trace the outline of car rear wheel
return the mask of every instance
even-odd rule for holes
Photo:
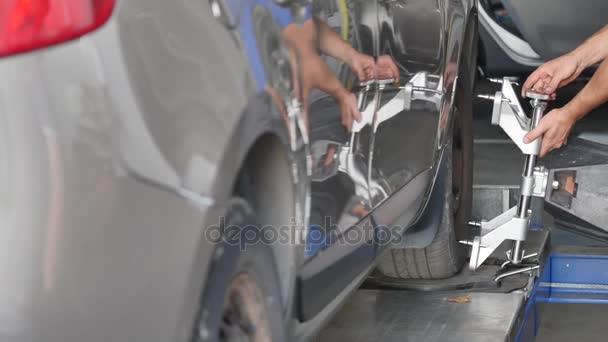
[[[242,272],[235,276],[228,289],[222,312],[222,319],[219,331],[219,335],[220,341],[250,341],[255,342],[272,341],[273,336],[269,319],[269,314],[264,299],[263,292],[254,275],[248,272]]]
[[[286,326],[283,317],[284,313],[279,284],[279,278],[272,250],[268,244],[264,243],[262,233],[256,229],[254,212],[245,200],[239,199],[232,199],[222,231],[229,232],[216,246],[214,258],[209,275],[206,282],[194,341],[249,341],[254,342],[287,341]],[[252,234],[260,234],[257,240]],[[243,244],[243,235],[248,244]]]

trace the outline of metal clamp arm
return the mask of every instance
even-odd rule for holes
[[[520,264],[524,257],[523,243],[526,239],[530,221],[530,210],[532,196],[544,197],[547,184],[547,170],[536,166],[537,160],[541,145],[541,138],[529,144],[524,144],[523,139],[527,133],[538,125],[546,109],[546,101],[550,99],[548,95],[532,93],[525,94],[530,98],[533,109],[532,117],[528,118],[525,114],[509,79],[505,78],[494,82],[502,83],[502,92],[497,92],[494,96],[480,95],[481,98],[494,100],[492,123],[501,127],[526,156],[521,185],[521,194],[518,206],[512,208],[490,221],[481,223],[481,234],[469,243],[472,247],[470,263],[470,269],[475,270],[506,240],[513,240],[513,246],[509,255],[510,262],[515,265]]]
[[[522,219],[517,217],[517,207],[514,207],[488,222],[483,222],[481,227],[482,231],[481,235],[474,238],[472,245],[472,252],[470,260],[470,268],[473,270],[477,269],[505,240],[525,241],[527,234],[529,218]]]
[[[524,136],[531,130],[532,122],[525,114],[511,83],[508,79],[504,79],[502,82],[502,89],[493,96],[483,95],[478,96],[485,99],[489,99],[494,100],[492,120],[492,124],[500,126],[525,155],[539,155],[541,140],[538,139],[529,144],[525,144],[523,141]]]

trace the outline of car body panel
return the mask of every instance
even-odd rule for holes
[[[187,2],[181,7],[164,1],[124,1],[116,16],[118,32],[129,83],[142,113],[142,118],[149,129],[152,138],[164,157],[177,173],[181,183],[191,191],[214,197],[219,194],[209,192],[214,186],[219,163],[226,155],[203,139],[222,142],[231,136],[255,87],[246,57],[232,34],[217,22],[203,3]],[[213,61],[213,67],[204,61]]]
[[[146,177],[161,180],[167,187],[159,188],[135,179],[117,151],[130,149],[131,137],[125,136],[136,129],[120,120],[125,117],[113,105],[122,98],[112,96],[93,51],[95,43],[82,40],[44,51],[0,60],[0,72],[3,76],[0,98],[2,119],[12,136],[3,140],[8,168],[2,227],[2,248],[5,262],[0,271],[6,281],[0,296],[2,307],[0,335],[6,341],[39,341],[178,340],[180,334],[190,335],[190,323],[179,320],[194,315],[197,306],[185,301],[184,293],[192,284],[201,282],[205,269],[204,261],[194,270],[195,259],[209,260],[212,249],[201,238],[201,224],[205,216],[212,213],[213,200],[201,196],[189,199],[181,195],[179,185],[170,167],[162,165]],[[142,141],[138,148],[148,166],[163,164],[156,151]],[[110,33],[111,24],[96,34]]]
[[[581,2],[564,0],[558,1],[547,1],[503,0],[503,4],[512,17],[514,22],[526,41],[545,61],[557,57],[573,50],[591,35],[606,25],[606,21],[602,17],[594,14],[608,11],[608,5],[605,1],[599,0]]]
[[[485,0],[480,3],[480,22],[483,29],[480,34],[483,44],[483,69],[490,76],[518,75],[531,73],[537,66],[551,59],[572,51],[586,39],[605,25],[605,20],[600,16],[594,14],[606,11],[608,4],[604,1],[599,0],[580,2],[566,0],[550,1],[502,0],[498,2],[493,0]],[[501,20],[497,20],[489,7],[496,3],[504,7],[505,14],[501,15]],[[504,28],[501,21],[506,19],[512,23],[516,33]]]

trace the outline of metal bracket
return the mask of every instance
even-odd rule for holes
[[[529,222],[529,218],[524,219],[517,217],[517,207],[514,207],[490,221],[481,223],[481,235],[474,238],[472,244],[472,251],[469,265],[471,270],[475,270],[506,240],[525,241],[527,234]]]
[[[433,103],[439,109],[444,94],[441,89],[442,85],[442,78],[424,71],[414,74],[410,79],[393,97],[380,108],[380,97],[386,89],[396,89],[389,86],[395,82],[395,79],[377,80],[372,80],[361,83],[358,98],[358,105],[362,114],[362,120],[359,122],[354,121],[351,131],[355,133],[361,131],[366,125],[372,125],[375,130],[379,124],[388,120],[402,112],[410,110],[414,100],[422,100]],[[367,97],[370,91],[374,91],[374,94],[370,101]],[[378,87],[372,87],[375,83]]]
[[[546,191],[548,184],[549,171],[545,167],[541,166],[535,168],[534,175],[534,182],[531,195],[537,197],[544,198],[546,194]]]
[[[505,278],[515,275],[525,273],[530,273],[530,274],[534,271],[540,269],[540,265],[532,265],[526,266],[522,268],[517,268],[513,270],[502,272],[496,275],[494,281],[498,282]]]
[[[492,120],[492,124],[500,126],[525,155],[537,155],[540,148],[541,140],[538,139],[529,144],[525,144],[523,140],[524,136],[530,131],[531,125],[531,120],[526,116],[509,79],[506,78],[501,81],[493,80],[502,84],[502,89],[493,96],[487,95],[478,95],[478,97],[494,101]]]
[[[441,78],[434,75],[431,75],[427,72],[418,72],[407,82],[395,96],[378,110],[376,119],[374,123],[374,132],[379,124],[386,121],[404,111],[410,110],[414,100],[422,100],[433,103],[439,109],[443,93],[440,89],[442,85]],[[393,78],[388,80],[381,80],[377,81],[379,91],[382,92],[390,84],[395,82]]]
[[[535,167],[532,176],[522,176],[522,182],[520,187],[522,195],[529,196],[539,197],[544,198],[545,196],[548,183],[549,171],[545,167],[541,166],[539,167]]]
[[[501,127],[505,131],[526,157],[521,185],[521,196],[518,206],[512,208],[488,222],[480,222],[481,234],[475,237],[472,242],[463,242],[472,245],[471,257],[469,266],[471,270],[476,270],[504,241],[509,240],[513,241],[513,247],[508,256],[509,264],[518,265],[525,259],[523,244],[526,239],[530,222],[530,202],[532,197],[545,197],[549,172],[543,167],[536,167],[536,159],[540,149],[541,138],[529,144],[524,144],[523,139],[525,135],[539,123],[546,108],[546,101],[550,99],[548,95],[533,93],[526,93],[526,96],[532,99],[533,114],[531,119],[526,116],[509,79],[505,78],[501,80],[492,79],[491,82],[502,83],[502,92],[497,92],[494,96],[484,95],[479,95],[480,98],[494,100],[492,123]],[[496,280],[511,275],[530,271],[536,268],[508,272]]]
[[[501,270],[506,268],[507,266],[512,265],[512,260],[511,262],[512,255],[511,257],[512,251],[510,250],[506,252],[508,260],[501,264],[500,268]],[[539,253],[531,253],[533,254],[525,255],[522,257],[522,261],[524,260],[531,259],[537,257],[538,257]]]
[[[404,110],[411,110],[411,105],[414,100],[423,100],[434,103],[439,107],[444,93],[441,89],[443,83],[441,78],[435,75],[431,75],[426,71],[416,73],[402,89],[404,97]]]

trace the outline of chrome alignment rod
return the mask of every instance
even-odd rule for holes
[[[547,106],[547,102],[542,100],[546,99],[546,95],[542,95],[529,92],[525,95],[532,99],[531,104],[533,108],[533,112],[530,130],[532,130],[537,127],[544,114]],[[524,219],[529,216],[532,196],[528,194],[522,194],[519,201],[517,213],[518,217]],[[537,150],[537,154],[527,154],[524,166],[523,177],[533,177],[537,161],[537,155],[541,152]],[[520,264],[522,260],[524,251],[522,241],[514,241],[513,246],[511,251],[512,261],[513,264]]]

